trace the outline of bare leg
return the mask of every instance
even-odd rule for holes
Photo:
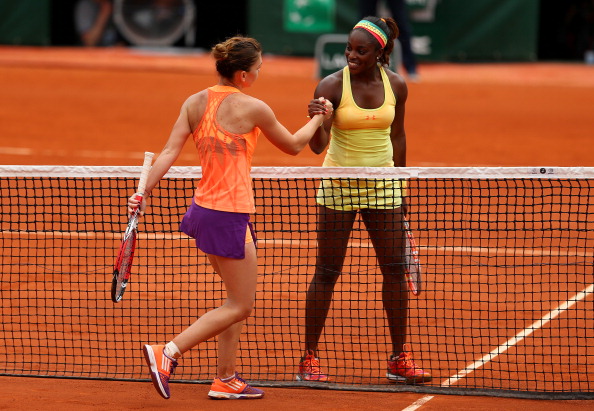
[[[244,321],[242,321],[234,324],[219,334],[218,339],[218,348],[217,376],[221,378],[232,376],[236,368],[237,349]],[[212,265],[215,270],[215,272],[220,273],[220,269],[215,256],[209,256]]]
[[[315,274],[310,284],[306,298],[305,352],[312,351],[315,355],[320,337],[322,333],[331,302],[335,284],[341,273],[349,238],[356,215],[356,212],[337,211],[323,206],[318,206],[318,227],[317,232],[318,248]]]
[[[209,255],[208,256],[216,272],[220,275],[224,282],[227,294],[227,299],[223,305],[206,313],[172,340],[183,353],[196,345],[219,334],[219,356],[218,369],[219,377],[226,377],[231,375],[235,372],[236,352],[243,320],[249,317],[253,308],[257,283],[257,263],[255,245],[247,242],[245,258],[241,260]]]
[[[218,354],[217,373],[219,378],[225,378],[234,375],[236,368],[237,349],[238,349],[239,340],[242,330],[243,320],[232,325],[226,330],[219,334],[218,339]]]
[[[367,209],[361,211],[362,217],[372,241],[383,277],[382,294],[383,305],[387,315],[388,324],[392,342],[393,354],[398,355],[402,350],[403,345],[406,341],[407,330],[408,296],[407,287],[404,275],[404,235],[402,225],[402,215],[401,208],[389,210]]]

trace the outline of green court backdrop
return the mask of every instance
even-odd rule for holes
[[[262,44],[265,52],[282,55],[313,56],[315,44],[318,37],[323,34],[338,33],[347,33],[352,27],[357,18],[357,0],[249,0],[248,11],[248,34],[258,39]]]
[[[421,61],[534,61],[537,57],[539,0],[407,0],[413,31],[412,47]],[[357,0],[250,0],[248,8],[248,33],[262,42],[265,52],[284,55],[313,56],[317,39],[324,34],[347,34],[359,18],[357,14]],[[388,9],[380,5],[382,17]],[[327,59],[334,58],[330,54]],[[333,54],[336,47],[332,46]]]
[[[413,29],[413,49],[421,61],[451,61],[455,62],[474,61],[533,61],[537,60],[538,36],[538,24],[540,0],[409,0],[418,4],[416,7],[410,7],[410,13]],[[419,3],[425,3],[419,8]]]
[[[540,0],[407,0],[413,28],[412,46],[420,61],[534,61],[537,57]],[[317,40],[323,34],[347,34],[359,18],[357,14],[357,0],[247,0],[247,32],[262,42],[265,52],[282,55],[313,56]],[[51,0],[0,0],[0,44],[29,45],[51,45]],[[381,5],[379,14],[385,15],[387,11],[386,5]],[[333,60],[335,51],[325,58]]]
[[[0,44],[19,45],[31,45],[35,46],[50,45],[51,40],[50,25],[50,0],[0,0]]]

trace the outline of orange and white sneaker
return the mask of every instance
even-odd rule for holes
[[[175,369],[178,364],[176,360],[164,353],[165,345],[144,345],[143,350],[146,361],[150,368],[150,374],[154,386],[162,397],[166,399],[170,399],[169,380]]]
[[[299,372],[296,376],[296,381],[328,382],[328,376],[322,373],[320,367],[319,363],[319,359],[315,357],[313,351],[308,351],[308,352],[304,359],[300,362],[299,367]]]
[[[410,348],[407,344],[403,344],[403,352],[398,356],[392,356],[388,361],[388,367],[387,376],[388,380],[401,383],[412,384],[422,383],[431,381],[431,375],[420,367],[414,362]]]
[[[208,396],[213,399],[258,399],[264,397],[264,392],[256,388],[252,387],[236,373],[233,377],[226,379],[215,378],[211,386]]]

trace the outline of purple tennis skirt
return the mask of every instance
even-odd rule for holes
[[[220,211],[204,208],[196,204],[193,199],[191,205],[184,216],[180,225],[180,230],[189,236],[195,239],[197,248],[208,254],[237,259],[245,259],[246,232],[248,228],[256,246],[256,237],[248,213],[240,213]]]

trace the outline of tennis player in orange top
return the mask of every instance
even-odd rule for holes
[[[190,206],[180,225],[181,230],[195,239],[197,247],[206,253],[215,271],[223,279],[228,299],[221,306],[202,315],[191,325],[165,345],[144,345],[143,349],[153,383],[160,395],[167,399],[170,397],[169,380],[181,355],[196,345],[218,335],[218,354],[217,375],[207,396],[216,399],[238,399],[261,398],[264,393],[246,383],[236,371],[236,357],[243,321],[250,315],[254,304],[257,282],[256,238],[249,219],[255,210],[250,172],[252,155],[261,132],[277,147],[285,153],[296,155],[305,147],[326,116],[331,115],[332,107],[322,98],[309,104],[310,121],[293,135],[279,122],[270,107],[265,103],[241,92],[257,80],[262,63],[261,46],[255,39],[237,36],[216,45],[212,50],[219,76],[218,84],[191,96],[182,105],[180,114],[162,151],[156,160],[148,177],[145,194],[140,205],[133,194],[128,201],[128,208],[130,212],[138,206],[144,211],[152,190],[176,160],[189,136],[192,136],[199,154],[203,175],[198,184]]]

